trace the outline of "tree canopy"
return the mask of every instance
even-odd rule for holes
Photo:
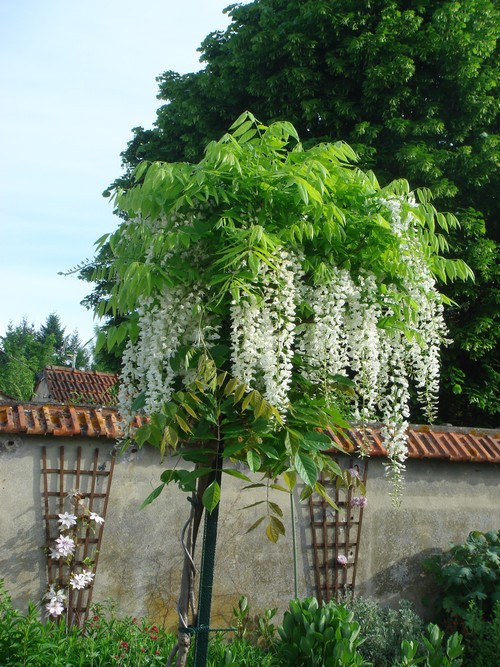
[[[340,406],[351,418],[380,420],[399,429],[408,417],[409,385],[413,381],[426,410],[432,414],[439,363],[438,349],[446,334],[441,320],[443,297],[437,292],[434,281],[470,277],[470,269],[460,260],[446,260],[440,256],[447,248],[446,232],[457,224],[454,216],[436,212],[427,189],[411,193],[406,181],[398,180],[381,189],[374,175],[354,167],[355,153],[345,143],[321,144],[304,151],[294,127],[285,121],[265,126],[245,112],[218,142],[210,142],[199,164],[144,162],[136,170],[134,187],[115,191],[117,207],[127,216],[116,232],[99,240],[100,247],[107,242],[113,258],[96,270],[95,278],[112,283],[111,293],[98,303],[97,314],[119,316],[121,323],[100,336],[97,347],[107,346],[110,350],[126,341],[122,370],[121,413],[127,422],[142,407],[152,418],[138,438],[164,447],[176,447],[192,413],[176,393],[199,381],[213,391],[225,389],[227,397],[237,390],[237,404],[247,395],[246,407],[277,425],[293,440],[294,400],[306,402],[306,417],[297,418],[311,428],[340,419]],[[183,404],[182,414],[165,407],[172,401]],[[280,443],[286,461],[292,452],[288,442]],[[397,437],[387,444],[397,460]],[[247,456],[249,444],[245,439],[239,447]],[[259,408],[263,399],[273,408]],[[207,381],[216,372],[216,384]]]
[[[113,184],[128,187],[133,170],[140,160],[198,161],[207,142],[220,136],[235,117],[248,108],[265,123],[282,118],[293,122],[307,147],[326,140],[346,140],[359,155],[361,168],[374,168],[382,185],[402,176],[409,180],[414,188],[430,187],[436,196],[436,206],[454,211],[462,226],[452,236],[453,249],[475,270],[476,282],[444,289],[459,304],[448,311],[448,324],[455,342],[444,354],[444,383],[441,418],[459,423],[494,424],[499,410],[498,329],[498,227],[500,180],[498,166],[498,38],[500,23],[498,7],[490,0],[439,1],[435,0],[376,0],[324,2],[316,0],[260,0],[244,5],[233,5],[228,9],[232,22],[226,31],[209,34],[200,48],[205,70],[183,76],[169,70],[159,77],[159,99],[163,101],[153,130],[134,129],[134,136],[123,156],[126,173]]]
[[[436,404],[440,347],[446,335],[443,319],[443,298],[437,289],[436,279],[468,278],[471,270],[460,260],[446,260],[440,255],[447,249],[446,232],[458,224],[453,215],[436,212],[427,189],[412,192],[402,179],[381,187],[374,174],[355,167],[356,153],[344,142],[319,144],[304,150],[294,126],[284,121],[265,126],[246,111],[219,140],[209,143],[199,164],[143,162],[135,169],[133,187],[114,191],[116,205],[125,218],[116,231],[99,239],[98,246],[108,246],[107,261],[97,268],[94,277],[112,286],[97,305],[98,316],[109,314],[122,321],[101,335],[97,345],[114,348],[123,344],[119,413],[139,446],[146,441],[196,467],[177,465],[161,473],[161,483],[145,502],[152,502],[172,481],[192,496],[191,518],[186,527],[184,583],[179,604],[179,664],[184,664],[193,573],[192,562],[197,530],[203,508],[212,513],[219,504],[222,472],[251,483],[241,467],[262,475],[260,486],[292,491],[298,478],[302,479],[302,499],[317,491],[336,509],[320,479],[320,473],[344,485],[358,484],[351,472],[342,470],[329,453],[333,443],[324,430],[346,426],[345,416],[362,421],[382,420],[384,440],[393,466],[394,493],[397,497],[406,455],[406,433],[411,386],[431,419]],[[280,507],[266,496],[263,515],[252,527],[262,524],[272,542],[285,532]],[[142,410],[150,419],[135,431],[135,415]],[[288,488],[281,487],[276,478],[282,475]]]
[[[47,318],[45,323],[38,330],[25,318],[17,325],[9,324],[4,335],[0,337],[0,390],[12,397],[21,400],[30,400],[33,396],[37,375],[48,365],[66,365],[84,369],[89,367],[91,356],[82,345],[77,332],[67,336],[57,314],[51,313]]]

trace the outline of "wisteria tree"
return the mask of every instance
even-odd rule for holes
[[[282,473],[290,486],[302,479],[302,499],[315,492],[328,496],[318,479],[320,472],[349,484],[354,482],[326,452],[333,445],[323,430],[345,425],[344,419],[382,421],[396,495],[404,465],[408,402],[412,386],[432,419],[439,377],[439,348],[446,336],[442,315],[443,300],[436,288],[436,278],[444,280],[471,275],[467,265],[439,257],[447,247],[444,232],[457,224],[453,216],[435,211],[428,191],[411,192],[405,180],[380,188],[374,175],[357,169],[355,153],[345,143],[322,144],[305,151],[293,126],[283,121],[265,127],[245,112],[219,141],[209,144],[199,164],[140,163],[135,172],[135,184],[129,191],[115,191],[115,203],[126,219],[113,234],[99,239],[98,246],[108,243],[112,253],[110,262],[96,271],[95,279],[112,283],[111,298],[99,303],[98,314],[124,318],[121,324],[107,333],[107,348],[126,343],[121,376],[120,412],[127,425],[140,410],[151,419],[131,435],[140,445],[149,442],[193,465],[163,471],[160,485],[146,502],[152,501],[170,481],[190,492],[193,502],[184,537],[186,558],[179,606],[180,624],[177,665],[184,665],[190,637],[185,631],[193,604],[193,554],[202,511],[214,512],[220,498],[220,482],[213,469],[250,481],[240,469],[225,464],[239,460],[270,485]],[[260,522],[274,542],[284,530],[279,507],[270,502]]]

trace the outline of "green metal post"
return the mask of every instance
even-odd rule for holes
[[[205,510],[204,533],[201,559],[199,593],[198,618],[194,659],[194,667],[206,667],[207,663],[210,620],[214,572],[217,532],[220,501],[211,513]],[[222,449],[220,446],[215,467],[210,476],[209,483],[215,480],[220,486],[222,474]]]

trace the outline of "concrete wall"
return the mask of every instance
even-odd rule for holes
[[[371,459],[369,464],[367,494],[369,501],[364,513],[356,589],[357,594],[374,596],[383,603],[396,604],[400,597],[411,599],[418,605],[425,587],[419,565],[422,558],[440,548],[447,548],[450,541],[463,542],[471,530],[485,531],[500,528],[499,470],[497,465],[454,463],[439,461],[408,461],[403,503],[399,509],[393,509],[381,460]],[[173,627],[176,623],[175,609],[182,556],[179,535],[189,513],[189,503],[176,486],[169,487],[147,508],[140,510],[141,503],[158,484],[162,469],[172,467],[173,461],[160,462],[157,450],[147,447],[117,458],[93,596],[94,602],[114,598],[122,614],[144,616]],[[46,565],[41,472],[41,448],[46,445],[49,459],[56,460],[62,444],[67,452],[81,445],[86,457],[98,447],[100,460],[110,460],[113,443],[104,440],[1,436],[0,441],[0,573],[17,606],[25,608],[28,600],[40,601],[46,589]],[[287,535],[274,546],[266,539],[262,526],[247,535],[246,530],[262,513],[262,506],[247,510],[241,508],[264,498],[264,490],[242,490],[242,482],[225,474],[223,480],[214,592],[213,625],[231,624],[231,610],[241,594],[247,595],[255,612],[270,607],[285,608],[294,593],[289,497],[275,490],[273,499],[283,508]],[[299,549],[299,596],[314,594],[314,582],[308,508],[296,502]]]

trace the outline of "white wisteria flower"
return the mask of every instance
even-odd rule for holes
[[[77,521],[77,516],[66,512],[62,514],[58,514],[59,518],[57,522],[61,524],[61,528],[70,528],[75,525],[76,525]]]

